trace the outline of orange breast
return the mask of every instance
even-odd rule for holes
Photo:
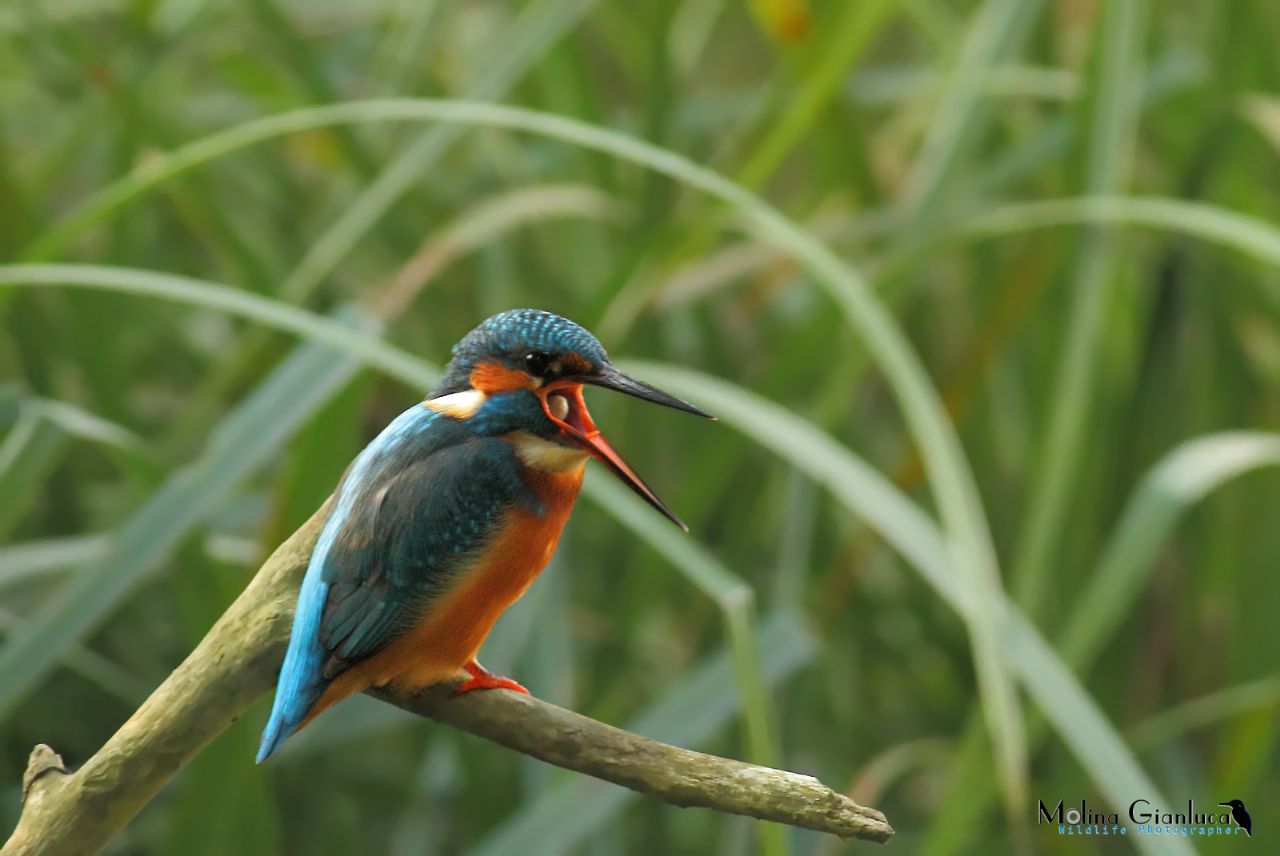
[[[308,721],[336,701],[372,686],[388,685],[398,692],[412,692],[453,677],[475,656],[500,615],[525,592],[552,556],[583,480],[583,465],[561,472],[545,472],[527,467],[523,476],[537,493],[546,513],[540,516],[519,508],[511,512],[499,529],[497,537],[464,569],[451,589],[433,603],[416,626],[385,649],[337,677],[308,716]]]

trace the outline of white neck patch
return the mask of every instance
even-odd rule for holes
[[[583,465],[588,455],[583,449],[564,446],[526,432],[519,432],[511,436],[518,456],[525,465],[544,471],[559,472]]]
[[[487,397],[485,393],[479,390],[470,389],[426,400],[423,404],[434,411],[458,419],[467,419],[474,415],[486,401]]]

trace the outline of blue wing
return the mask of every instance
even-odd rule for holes
[[[420,406],[399,416],[357,457],[339,487],[335,506],[318,539],[299,594],[289,646],[281,669],[272,710],[258,753],[259,764],[299,727],[331,681],[342,672],[385,647],[413,625],[476,548],[486,542],[506,510],[516,501],[532,501],[521,481],[511,447],[500,440],[476,437],[459,422]]]

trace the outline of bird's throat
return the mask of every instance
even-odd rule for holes
[[[526,432],[518,432],[512,435],[512,443],[521,462],[528,467],[545,472],[559,473],[582,467],[589,456],[585,450],[579,447],[569,447]]]

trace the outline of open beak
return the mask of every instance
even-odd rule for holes
[[[539,391],[543,407],[548,418],[582,446],[587,452],[600,461],[631,489],[684,531],[689,528],[649,487],[608,443],[593,422],[582,397],[582,384],[590,384],[613,390],[668,407],[708,418],[714,418],[696,407],[661,391],[650,385],[629,377],[610,366],[600,373],[575,377],[551,383]]]

